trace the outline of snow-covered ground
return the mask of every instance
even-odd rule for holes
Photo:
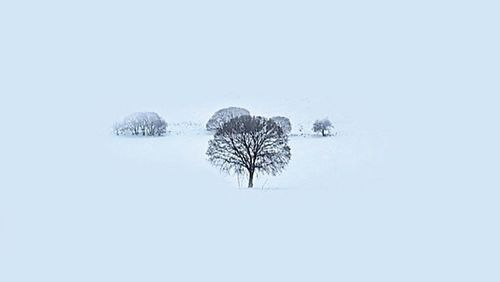
[[[111,133],[110,126],[129,112],[98,108],[87,117],[87,105],[46,113],[40,109],[38,123],[59,125],[64,131],[46,133],[46,128],[38,126],[28,133],[22,132],[3,141],[4,173],[0,201],[0,281],[346,281],[415,281],[476,280],[489,281],[498,259],[496,195],[487,177],[481,177],[472,170],[465,171],[456,155],[461,149],[457,145],[435,137],[440,136],[439,128],[429,127],[424,134],[413,134],[417,126],[404,130],[385,122],[378,116],[352,118],[330,108],[331,102],[316,112],[303,112],[304,104],[283,100],[280,112],[271,105],[251,112],[268,116],[285,112],[291,119],[295,130],[301,126],[306,130],[305,136],[294,134],[289,140],[293,158],[284,173],[276,177],[259,175],[253,189],[244,188],[246,180],[222,174],[208,162],[205,154],[210,136],[204,129],[204,123],[216,109],[196,112],[189,109],[157,111],[163,116],[188,116],[195,113],[203,117],[184,122],[167,119],[170,125],[166,137],[118,137]],[[332,116],[338,136],[325,138],[310,134],[312,121],[308,116]],[[75,119],[59,119],[67,113],[74,113]],[[251,110],[260,106],[247,101]],[[127,108],[143,108],[129,104]],[[461,154],[471,159],[473,155]]]
[[[204,131],[202,122],[170,122],[169,133],[163,137],[120,137],[112,135],[109,129],[112,122],[105,123],[98,120],[102,127],[61,135],[40,135],[36,143],[14,138],[10,147],[24,150],[5,150],[4,155],[10,162],[6,167],[0,201],[0,276],[2,281],[343,281],[444,281],[451,277],[457,277],[457,267],[470,265],[458,271],[465,282],[480,277],[487,282],[495,259],[494,251],[499,244],[470,243],[480,237],[487,242],[495,242],[495,197],[484,199],[485,188],[470,190],[454,185],[453,170],[442,166],[440,157],[425,163],[428,141],[422,139],[421,148],[412,146],[409,151],[404,135],[381,131],[353,122],[337,122],[338,136],[325,138],[313,135],[290,137],[292,160],[284,173],[276,177],[260,175],[253,190],[245,188],[245,180],[241,178],[241,189],[237,177],[222,174],[206,160],[205,152],[211,136]],[[95,122],[83,120],[81,125]],[[300,124],[312,124],[303,119]]]
[[[33,272],[56,281],[70,280],[75,281],[282,281],[327,280],[333,277],[356,277],[356,263],[372,260],[382,246],[373,243],[378,234],[365,235],[378,224],[389,224],[374,206],[381,202],[370,197],[382,193],[372,188],[380,180],[377,165],[383,156],[384,135],[351,131],[350,127],[340,128],[337,137],[294,136],[289,139],[293,155],[288,169],[280,177],[259,176],[254,189],[244,188],[246,180],[241,178],[241,189],[237,177],[222,174],[207,161],[205,154],[210,136],[200,123],[172,123],[168,135],[158,138],[120,137],[104,132],[89,139],[88,147],[61,149],[68,153],[46,154],[48,158],[53,157],[48,167],[20,182],[27,184],[3,193],[10,200],[2,204],[2,264],[9,281],[22,281],[33,277]],[[30,272],[23,271],[27,264]],[[384,251],[399,252],[394,249]]]
[[[451,211],[443,210],[440,201],[448,201],[442,193],[421,187],[417,191],[411,182],[419,180],[397,175],[406,171],[396,166],[408,164],[396,161],[391,134],[364,130],[350,123],[338,124],[338,136],[326,138],[312,135],[291,137],[292,159],[286,171],[277,177],[259,175],[254,189],[246,189],[244,179],[240,188],[236,177],[222,174],[206,160],[205,152],[210,135],[205,132],[201,122],[172,122],[167,135],[159,138],[117,137],[105,130],[85,138],[86,142],[65,138],[57,143],[47,142],[48,150],[44,152],[37,148],[32,164],[22,164],[31,174],[22,176],[20,170],[10,177],[19,177],[14,189],[3,189],[1,211],[1,260],[3,281],[31,281],[35,276],[44,281],[328,281],[336,280],[351,281],[403,281],[444,280],[465,258],[451,254],[464,251],[472,255],[478,251],[459,244],[462,230],[460,222],[449,221]],[[455,192],[454,200],[460,202],[465,199]],[[456,203],[447,203],[446,208],[455,207]],[[424,271],[415,273],[416,266]],[[472,219],[464,218],[470,225]]]

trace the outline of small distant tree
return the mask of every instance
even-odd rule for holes
[[[122,121],[115,124],[113,128],[113,132],[117,135],[129,135],[136,136],[140,135],[145,136],[161,136],[166,133],[167,124],[164,119],[160,117],[157,113],[151,112],[140,112],[138,113],[134,113],[128,116]]]
[[[317,133],[321,133],[324,137],[329,135],[331,134],[333,129],[334,129],[333,125],[330,120],[325,118],[326,119],[314,121],[315,122],[313,126],[313,131]]]
[[[233,107],[228,107],[230,108],[225,108],[220,110],[213,114],[213,115],[209,120],[206,125],[207,130],[210,131],[215,131],[225,123],[232,119],[236,117],[245,116],[250,116],[250,112],[247,110],[243,108]]]
[[[210,162],[225,172],[238,174],[247,173],[249,181],[247,186],[252,189],[255,173],[262,172],[267,174],[276,175],[284,170],[291,157],[290,147],[288,145],[288,137],[279,125],[270,119],[261,117],[241,116],[232,119],[217,129],[213,139],[209,141],[209,146],[207,153]]]
[[[291,120],[286,117],[278,116],[274,117],[272,117],[271,120],[275,121],[283,130],[286,134],[290,134],[290,133],[292,130],[292,126],[290,121]]]

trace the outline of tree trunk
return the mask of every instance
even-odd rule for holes
[[[253,184],[254,172],[249,172],[249,181],[248,188],[253,188]]]
[[[325,130],[322,130],[322,135],[324,138],[325,134]]]

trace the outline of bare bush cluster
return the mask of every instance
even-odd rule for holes
[[[330,120],[325,118],[325,119],[315,121],[315,122],[313,125],[313,131],[319,133],[321,133],[324,137],[332,134],[334,128],[333,125]]]
[[[281,116],[276,116],[271,118],[271,120],[272,120],[278,124],[281,127],[285,134],[290,134],[292,130],[292,126],[289,118]]]
[[[164,119],[160,117],[157,113],[151,112],[137,112],[139,113],[134,113],[128,116],[122,121],[114,125],[113,130],[116,135],[143,136],[163,136],[166,132],[167,124]]]
[[[214,131],[221,127],[223,124],[229,121],[234,118],[242,116],[250,116],[250,112],[247,110],[243,108],[233,107],[228,107],[230,108],[225,108],[220,110],[213,114],[213,115],[209,120],[206,125],[206,129],[209,131]]]

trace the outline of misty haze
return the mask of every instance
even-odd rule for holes
[[[499,117],[498,112],[499,74],[498,3],[493,1],[250,1],[27,1],[0,2],[0,113],[3,122],[0,149],[0,282],[218,281],[287,282],[298,281],[427,281],[500,281],[498,206]]]

